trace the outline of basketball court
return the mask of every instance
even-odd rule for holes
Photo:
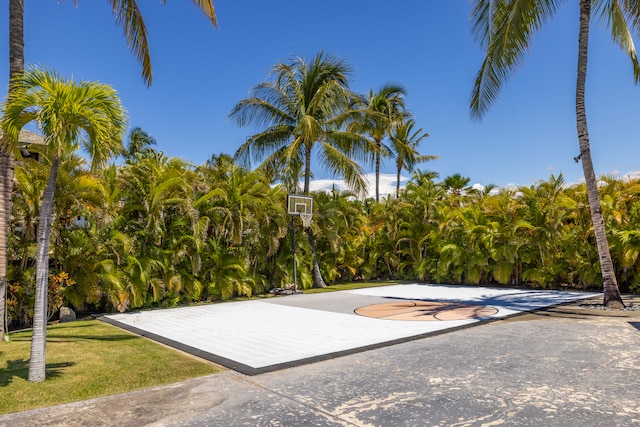
[[[168,309],[160,309],[102,316],[102,320],[141,335],[249,375],[272,371],[408,341],[534,310],[598,296],[594,293],[417,284],[406,284],[327,293],[293,295],[238,302],[220,303]]]

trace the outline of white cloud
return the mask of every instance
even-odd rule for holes
[[[479,183],[475,183],[470,187],[480,192],[484,192],[484,191],[486,187],[483,185]]]
[[[512,190],[517,190],[519,187],[514,183],[508,183],[504,188]]]
[[[630,171],[628,172],[622,176],[622,179],[628,181],[640,179],[640,171]]]
[[[622,173],[618,170],[614,170],[609,173],[604,175],[605,176],[612,176],[623,181],[629,181],[636,180],[640,179],[640,171],[629,171],[622,175],[619,175]],[[569,183],[565,186],[569,187],[575,185],[584,184],[585,180],[584,176],[580,176],[577,182]],[[598,186],[603,186],[604,181],[597,181]],[[597,175],[602,177],[603,175]]]
[[[311,191],[331,191],[334,185],[338,190],[349,190],[343,179],[317,179],[310,182],[310,187]],[[395,197],[396,185],[396,174],[380,174],[380,198],[382,199],[390,195]],[[631,180],[640,179],[640,170],[636,171],[630,171],[621,176],[619,171],[612,171],[609,175],[619,176],[623,180],[629,181]],[[368,189],[367,198],[375,198],[375,173],[370,173],[365,176],[368,183]],[[491,196],[497,194],[503,189],[517,191],[519,186],[512,182],[502,186],[494,187],[490,192]],[[564,187],[571,187],[571,186],[584,183],[584,177],[579,177],[578,182],[567,182]],[[402,175],[400,179],[402,189],[411,178]],[[475,183],[471,187],[484,192],[486,187],[479,183]],[[525,196],[519,192],[514,195],[520,197]],[[598,186],[602,186],[603,182],[598,182]]]
[[[331,191],[334,187],[340,190],[347,190],[348,188],[343,180],[329,179],[319,179],[317,180],[310,180],[309,186],[311,191]]]
[[[348,187],[343,179],[315,179],[310,182],[310,191],[330,191],[334,187],[340,190],[348,190]],[[379,186],[380,198],[383,198],[389,195],[395,195],[397,178],[395,174],[380,174]],[[366,180],[368,184],[368,190],[367,197],[375,198],[375,173],[370,173],[366,175]],[[402,183],[407,182],[409,178],[401,175],[401,188],[403,187]]]

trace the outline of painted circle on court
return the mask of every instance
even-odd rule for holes
[[[465,304],[450,302],[424,301],[399,301],[397,302],[376,304],[360,307],[355,310],[356,314],[368,317],[381,319],[394,320],[426,321],[443,320],[460,320],[481,318],[493,315],[499,311],[495,308],[489,306]]]

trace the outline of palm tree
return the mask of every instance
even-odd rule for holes
[[[11,207],[14,178],[15,158],[9,144],[3,139],[0,143],[0,333],[3,339],[8,339],[7,331],[6,295],[7,289],[6,284],[8,265],[9,230],[11,218]],[[15,74],[21,72],[24,67],[24,37],[23,32],[24,0],[10,0],[9,5],[9,78],[12,79]]]
[[[232,164],[226,176],[218,182],[214,184],[223,196],[220,203],[216,203],[212,220],[217,222],[224,231],[224,239],[230,246],[241,245],[244,239],[251,234],[259,234],[260,222],[266,209],[270,188],[265,176],[256,171],[248,171],[236,165]]]
[[[390,154],[390,150],[382,142],[389,133],[394,125],[404,117],[406,91],[403,87],[387,83],[380,88],[378,92],[374,93],[371,89],[368,97],[364,96],[359,97],[356,104],[365,115],[364,120],[354,122],[353,127],[354,130],[368,134],[373,140],[370,148],[375,166],[376,192],[375,200],[379,202],[379,182],[382,157],[386,157]]]
[[[97,303],[102,296],[100,290],[101,284],[96,269],[104,258],[98,249],[100,245],[95,232],[95,219],[102,216],[106,199],[105,187],[99,175],[89,170],[86,160],[76,152],[64,153],[60,160],[57,178],[53,217],[57,219],[52,225],[50,244],[50,268],[55,276],[65,272],[68,280],[73,280],[74,285],[67,287],[62,293],[64,300],[70,302],[76,309],[84,311],[87,303]],[[39,166],[48,176],[51,164],[49,159],[43,157]],[[86,227],[74,220],[81,214],[87,221]],[[55,306],[49,309],[49,313],[57,311]],[[16,175],[24,168],[16,167]],[[41,185],[46,185],[46,174]],[[41,192],[37,201],[38,206],[42,196]],[[19,188],[24,188],[23,183],[18,182]]]
[[[128,145],[123,151],[123,157],[128,161],[134,161],[139,158],[148,156],[153,154],[155,150],[151,147],[157,144],[155,139],[140,127],[135,127],[130,131],[128,139]]]
[[[162,299],[168,291],[178,293],[184,284],[195,289],[200,287],[192,278],[198,268],[187,269],[186,265],[190,262],[197,267],[199,254],[198,249],[202,237],[199,230],[207,225],[194,208],[194,193],[192,183],[195,176],[184,161],[176,158],[170,159],[161,152],[153,150],[149,156],[137,157],[138,161],[126,163],[121,169],[116,182],[122,194],[117,230],[130,238],[134,256],[130,252],[114,260],[117,266],[122,269],[122,286],[114,288],[113,294],[119,310],[123,311],[129,307],[138,307]]]
[[[304,168],[304,194],[308,194],[311,175],[311,162],[313,149],[318,149],[320,163],[333,173],[342,175],[353,191],[359,195],[366,194],[366,183],[364,173],[357,160],[364,157],[364,139],[358,134],[342,130],[341,125],[355,114],[346,109],[353,97],[348,87],[352,67],[343,60],[320,52],[309,61],[302,57],[298,57],[288,63],[278,63],[273,68],[271,80],[259,84],[252,89],[252,96],[239,102],[230,113],[230,117],[240,126],[252,124],[263,129],[251,137],[236,151],[235,158],[248,165],[251,160],[260,161],[266,156],[259,168],[268,171],[278,170],[284,175],[298,177],[298,172]]]
[[[46,183],[48,172],[42,164],[33,159],[24,159],[16,165],[15,176],[15,181],[16,195],[13,208],[15,213],[13,221],[14,231],[14,236],[18,238],[21,242],[20,246],[26,250],[18,257],[21,259],[20,268],[24,270],[29,259],[27,246],[36,242],[37,230],[37,221],[39,217],[40,202]]]
[[[401,172],[403,168],[408,172],[412,172],[414,167],[421,162],[438,159],[438,156],[426,155],[422,155],[417,151],[417,147],[421,141],[429,136],[428,133],[424,132],[421,128],[414,131],[413,128],[415,124],[415,120],[411,119],[402,122],[391,131],[390,137],[392,144],[393,150],[396,160],[397,175],[396,192],[396,198],[399,197]]]
[[[442,186],[435,183],[434,180],[438,177],[438,173],[431,171],[427,172],[418,170],[413,173],[411,181],[407,185],[405,189],[406,197],[409,201],[417,210],[418,217],[422,223],[433,222],[433,215],[436,203],[444,198],[444,191]]]
[[[602,275],[604,295],[603,305],[613,308],[624,308],[620,294],[611,257],[591,155],[585,104],[585,91],[590,23],[593,4],[603,23],[607,23],[613,39],[630,57],[634,72],[634,83],[640,82],[640,67],[632,35],[640,35],[640,6],[636,0],[580,0],[576,98],[576,119],[578,139],[590,210]],[[528,49],[533,35],[544,23],[556,14],[561,1],[507,0],[497,2],[493,0],[475,0],[472,15],[473,30],[487,54],[476,77],[470,105],[472,114],[480,118],[496,100],[500,90],[512,71],[519,65],[523,56]]]
[[[45,379],[45,353],[49,244],[53,210],[53,203],[60,160],[64,153],[75,150],[81,141],[88,153],[94,169],[99,166],[112,155],[120,154],[122,147],[122,137],[126,127],[126,115],[115,90],[106,85],[95,82],[75,82],[64,79],[56,73],[31,67],[12,81],[9,95],[3,106],[2,129],[9,141],[16,142],[21,128],[35,121],[44,135],[51,158],[51,169],[43,197],[38,228],[38,250],[36,264],[36,298],[34,310],[34,323],[29,374],[29,381],[37,382]]]
[[[7,149],[8,145],[0,141],[0,330],[3,336],[7,326],[5,322],[5,306],[6,280],[8,261],[7,254],[11,213],[11,195],[13,191],[15,158],[13,152]],[[146,26],[136,0],[109,0],[117,23],[121,25],[128,46],[142,65],[142,79],[149,87],[152,82],[152,70]],[[9,0],[9,78],[12,79],[16,73],[21,73],[24,68],[24,0]],[[205,14],[214,27],[218,24],[212,0],[192,0]]]
[[[334,187],[331,192],[319,191],[314,193],[314,226],[318,227],[320,236],[318,240],[318,247],[320,256],[323,261],[324,275],[332,283],[338,280],[351,280],[357,275],[364,262],[362,255],[363,244],[369,235],[363,231],[368,224],[367,218],[364,214],[362,202],[356,199],[351,192],[338,190]]]
[[[366,194],[366,179],[358,160],[364,160],[364,141],[361,135],[342,129],[342,125],[356,113],[347,109],[354,97],[348,87],[351,68],[345,61],[326,54],[322,51],[309,61],[299,56],[289,63],[278,63],[273,67],[273,79],[259,84],[252,89],[252,96],[239,102],[229,115],[240,126],[253,124],[266,129],[252,136],[237,150],[235,157],[247,164],[252,160],[260,161],[267,156],[259,167],[273,177],[273,171],[277,169],[287,182],[297,176],[304,167],[304,194],[309,194],[312,151],[317,149],[322,164],[329,170],[342,176],[354,192],[359,195]],[[315,241],[312,229],[307,227],[308,239],[313,255],[314,286],[319,287],[326,286],[320,272],[315,251]]]
[[[117,23],[121,26],[128,47],[132,52],[142,67],[142,77],[144,82],[149,86],[152,84],[153,76],[146,24],[139,8],[137,0],[106,0],[110,3],[112,11]],[[217,18],[212,0],[191,0],[205,15],[215,28],[217,25]],[[16,5],[10,5],[11,11],[17,16],[22,16],[24,11],[24,0],[11,0],[11,3],[16,3]],[[10,37],[13,38],[13,29],[10,29]],[[78,1],[74,0],[74,4],[78,7]],[[168,0],[161,0],[164,5]],[[18,37],[16,32],[15,36],[17,41]],[[15,13],[12,8],[16,8]],[[23,45],[23,39],[21,44],[21,48]],[[25,63],[22,59],[22,65]]]
[[[468,177],[463,177],[461,174],[457,173],[446,177],[442,183],[445,188],[456,198],[457,198],[469,191],[468,185],[471,179]]]

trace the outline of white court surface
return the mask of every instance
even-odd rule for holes
[[[596,296],[594,293],[415,284],[407,284],[318,294],[307,294],[247,301],[212,304],[180,308],[160,309],[103,316],[103,320],[248,374],[260,373],[390,344],[495,318],[501,318],[519,313]],[[365,305],[403,300],[451,302],[490,306],[499,310],[496,314],[480,319],[433,321],[410,321],[379,319],[360,316],[352,311]]]

